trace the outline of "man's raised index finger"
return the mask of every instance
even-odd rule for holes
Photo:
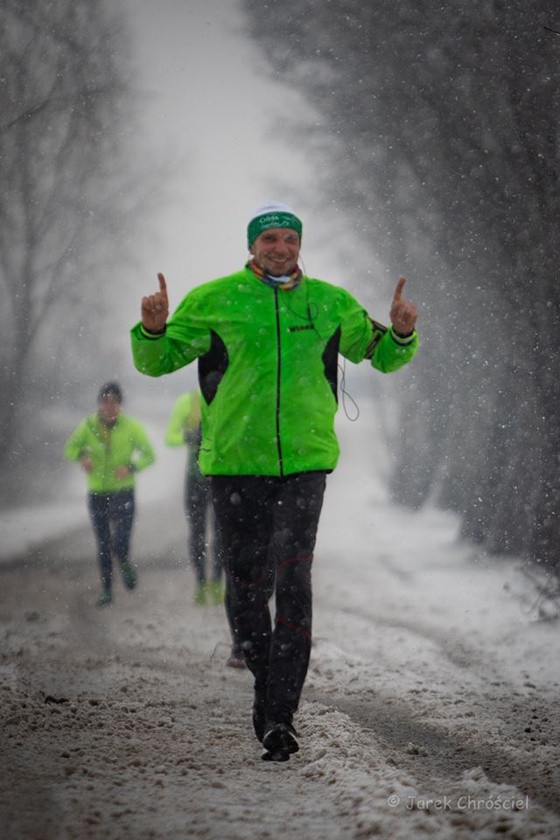
[[[401,276],[397,284],[393,298],[393,301],[401,300],[402,292],[407,279]]]
[[[167,292],[166,283],[164,275],[162,273],[158,273],[157,275],[160,289],[161,292],[166,294]]]

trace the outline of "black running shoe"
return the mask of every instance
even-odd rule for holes
[[[289,760],[290,755],[298,751],[299,747],[295,730],[291,724],[272,724],[268,726],[262,741],[265,752],[262,756],[262,760],[279,762]]]
[[[288,761],[290,757],[290,753],[284,751],[275,753],[272,753],[266,750],[262,753],[261,758],[263,761],[274,762],[284,762]]]

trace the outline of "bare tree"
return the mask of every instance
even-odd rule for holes
[[[123,156],[120,149],[127,98],[125,51],[122,26],[104,0],[54,0],[50,2],[5,0],[0,9],[0,248],[1,337],[0,400],[0,465],[15,464],[22,456],[22,426],[29,411],[46,393],[62,392],[75,383],[73,358],[87,358],[93,379],[103,346],[84,350],[97,315],[105,314],[100,292],[108,258],[115,251],[126,215],[121,197]]]

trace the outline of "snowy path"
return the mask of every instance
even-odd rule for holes
[[[361,429],[342,430],[347,456],[330,480],[315,561],[315,637],[310,670],[296,724],[301,736],[301,751],[283,766],[264,763],[250,728],[250,675],[224,668],[229,636],[221,608],[195,609],[192,605],[192,574],[182,566],[183,523],[179,499],[163,505],[151,500],[142,507],[135,539],[141,585],[136,593],[118,590],[115,606],[100,612],[94,606],[98,585],[88,524],[77,520],[71,533],[40,542],[14,562],[0,564],[0,699],[1,732],[0,821],[3,840],[225,838],[457,838],[557,838],[560,834],[559,714],[558,709],[560,646],[557,621],[533,623],[503,584],[520,591],[528,585],[511,564],[480,557],[473,548],[456,543],[456,520],[437,511],[406,512],[389,505],[379,483],[366,476],[365,450],[373,458],[366,417]]]

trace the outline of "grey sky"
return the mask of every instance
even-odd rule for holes
[[[270,130],[274,119],[301,106],[296,95],[270,82],[259,64],[258,50],[242,33],[244,21],[237,2],[214,0],[187,3],[180,0],[125,0],[133,33],[139,85],[146,94],[142,104],[141,141],[153,147],[156,160],[162,158],[169,165],[176,161],[171,182],[175,199],[154,224],[160,238],[154,254],[148,249],[145,266],[155,276],[157,269],[167,273],[173,298],[176,284],[191,285],[235,269],[245,257],[244,234],[250,209],[271,197],[290,202],[289,188],[283,196],[271,196],[267,179],[285,176],[287,184],[299,189],[306,174],[302,153],[274,140]],[[189,277],[184,276],[188,265]]]

